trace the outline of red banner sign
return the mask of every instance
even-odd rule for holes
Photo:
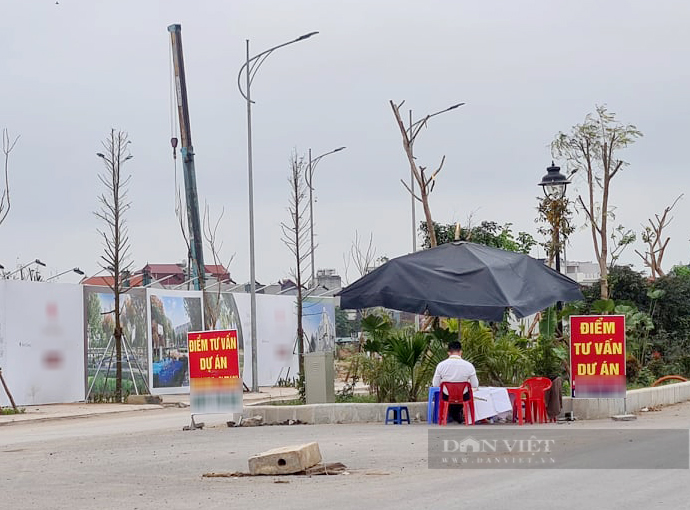
[[[625,315],[604,315],[602,316],[570,316],[570,350],[572,393],[573,398],[622,398],[626,397],[625,328]]]
[[[238,343],[238,336],[236,330],[213,331],[193,332],[188,333],[188,342],[190,377],[190,405],[192,414],[225,413],[242,413],[242,384],[239,372]]]
[[[239,369],[237,339],[237,330],[225,330],[223,331],[214,331],[192,332],[188,333],[188,342],[190,373],[190,379],[199,378],[240,378]]]

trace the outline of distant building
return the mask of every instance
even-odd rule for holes
[[[318,269],[316,275],[316,286],[321,287],[327,290],[341,289],[342,284],[341,277],[337,274],[335,269]]]
[[[186,262],[174,264],[147,264],[140,270],[130,275],[122,275],[125,279],[125,286],[134,287],[140,287],[149,284],[153,287],[172,288],[189,283],[190,288],[194,288],[194,281],[190,281],[187,271]],[[218,283],[228,285],[236,284],[231,278],[228,270],[223,265],[210,265],[205,265],[206,287]],[[84,285],[112,286],[113,282],[112,275],[86,277],[80,282]]]
[[[573,261],[568,260],[565,264],[565,275],[583,285],[591,285],[599,282],[601,277],[599,265],[598,263]]]

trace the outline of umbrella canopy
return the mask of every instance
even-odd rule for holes
[[[428,312],[432,316],[454,317],[498,322],[502,320],[504,311],[509,308],[520,318],[544,309],[559,301],[571,301],[584,299],[577,283],[530,256],[468,242],[458,241],[392,259],[339,292],[341,309],[358,309],[378,306],[421,314]]]

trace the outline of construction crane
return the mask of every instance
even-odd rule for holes
[[[174,24],[167,27],[171,37],[173,63],[181,144],[180,152],[182,157],[188,224],[191,265],[191,276],[196,290],[203,290],[205,286],[205,268],[203,256],[203,248],[194,162],[194,152],[192,144],[183,55],[181,36],[181,25]],[[173,139],[173,150],[177,140]]]

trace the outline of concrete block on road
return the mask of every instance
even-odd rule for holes
[[[283,447],[270,450],[251,457],[248,460],[250,474],[255,475],[273,475],[294,474],[305,470],[319,463],[322,459],[318,445],[319,444],[315,442],[300,445]]]

